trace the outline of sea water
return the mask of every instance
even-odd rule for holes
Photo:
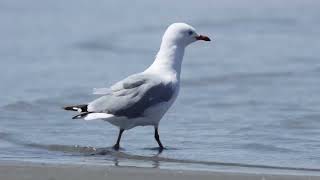
[[[320,67],[319,63],[320,49],[320,3],[316,1],[220,1],[216,0],[198,1],[166,1],[153,2],[145,0],[134,2],[119,1],[53,0],[46,1],[36,0],[27,1],[1,0],[0,8],[0,160],[22,160],[38,162],[81,163],[172,168],[186,167],[191,168],[210,169],[226,165],[242,167],[263,167],[309,169],[317,170],[320,166]],[[194,26],[198,32],[211,38],[212,42],[198,42],[189,46],[186,51],[182,69],[180,94],[176,102],[160,123],[160,138],[167,149],[161,153],[157,152],[152,127],[137,127],[124,133],[121,144],[123,148],[118,153],[109,149],[115,142],[118,132],[117,128],[103,121],[83,121],[70,119],[75,113],[61,110],[64,105],[88,102],[97,97],[91,94],[93,87],[107,87],[131,74],[143,71],[152,63],[160,44],[162,35],[168,25],[174,22],[186,22]]]

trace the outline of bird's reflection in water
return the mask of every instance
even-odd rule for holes
[[[153,150],[157,153],[151,156],[148,156],[134,155],[124,152],[124,149],[120,149],[119,151],[114,150],[112,147],[108,147],[106,148],[101,148],[95,149],[95,151],[90,153],[91,156],[111,156],[113,157],[112,160],[114,164],[114,166],[120,167],[124,167],[124,166],[128,167],[128,160],[132,160],[145,161],[151,162],[151,168],[159,168],[160,164],[160,156],[163,151],[164,150],[157,147],[155,148],[148,148],[149,150]],[[134,166],[136,167],[138,163],[135,165]],[[109,158],[106,160],[110,160]]]
[[[94,162],[101,163],[106,164],[112,161],[114,166],[132,166],[137,167],[143,162],[143,167],[148,167],[147,164],[151,163],[151,168],[158,168],[165,163],[169,163],[190,164],[204,165],[209,166],[220,167],[253,168],[259,168],[268,169],[283,170],[306,171],[315,171],[319,173],[320,169],[316,168],[303,168],[295,167],[273,166],[254,164],[248,164],[227,162],[209,161],[178,159],[160,156],[163,152],[170,150],[179,150],[181,149],[170,148],[166,148],[162,151],[157,148],[145,148],[142,150],[153,150],[157,152],[154,155],[148,156],[130,154],[125,152],[124,153],[125,149],[120,149],[118,152],[111,147],[103,148],[97,148],[88,146],[70,145],[59,145],[53,144],[49,145],[47,144],[27,143],[23,142],[18,139],[14,138],[7,134],[1,133],[0,134],[1,139],[18,145],[22,145],[26,147],[41,149],[49,151],[53,151],[65,153],[69,155],[74,156],[94,157]],[[85,161],[93,161],[89,158],[86,158]],[[101,156],[105,156],[104,160]]]
[[[20,141],[19,139],[13,138],[9,135],[0,133],[1,138],[19,145],[23,145],[23,146],[37,149],[41,149],[49,151],[61,152],[71,156],[84,156],[86,162],[91,162],[92,160],[97,163],[107,164],[111,162],[116,166],[128,166],[128,164],[136,167],[142,163],[144,167],[150,167],[150,162],[152,168],[159,168],[162,162],[179,162],[180,160],[168,158],[159,155],[168,150],[176,150],[173,148],[166,148],[162,149],[156,148],[145,148],[141,149],[143,150],[155,151],[155,154],[150,156],[137,155],[131,154],[124,152],[126,150],[120,148],[118,152],[112,148],[114,147],[98,148],[90,146],[70,145],[48,144],[28,143]],[[102,157],[100,156],[104,156],[104,160]],[[88,157],[94,157],[92,159]]]
[[[8,135],[1,135],[9,141],[17,144],[32,148],[41,149],[49,151],[52,151],[66,153],[67,155],[76,156],[95,157],[94,160],[99,160],[96,162],[101,162],[102,158],[98,156],[105,156],[105,163],[109,162],[113,162],[115,166],[122,166],[121,164],[132,164],[132,162],[130,163],[130,160],[136,160],[135,164],[139,164],[139,162],[151,162],[153,168],[158,168],[160,164],[161,159],[162,158],[158,156],[164,151],[158,148],[150,148],[144,150],[152,150],[156,152],[154,155],[150,156],[135,155],[124,152],[126,150],[121,148],[117,151],[113,149],[113,147],[98,148],[90,146],[70,145],[48,144],[28,143],[22,142],[17,139],[12,138]],[[86,158],[86,161],[91,161],[91,160]],[[128,165],[123,165],[124,167]]]

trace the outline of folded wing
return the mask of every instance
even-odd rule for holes
[[[172,98],[174,91],[172,84],[163,81],[157,77],[152,75],[136,74],[129,77],[117,83],[107,90],[105,88],[105,95],[95,100],[88,104],[88,112],[97,112],[111,114],[115,116],[125,116],[129,118],[135,118],[143,115],[146,109],[152,106],[160,103],[169,101]]]

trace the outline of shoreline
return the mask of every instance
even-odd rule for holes
[[[0,179],[13,180],[19,179],[20,180],[57,180],[61,179],[76,180],[84,180],[91,179],[89,180],[106,179],[122,180],[129,179],[134,180],[147,179],[160,180],[164,179],[185,180],[200,178],[198,179],[236,180],[279,180],[287,179],[294,180],[313,180],[320,179],[320,175],[306,172],[297,174],[293,172],[291,173],[263,172],[252,172],[220,171],[184,170],[162,169],[158,168],[126,167],[120,167],[105,165],[79,164],[73,164],[43,163],[20,161],[0,161]]]

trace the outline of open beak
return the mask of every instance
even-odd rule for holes
[[[210,41],[211,41],[209,37],[202,35],[200,35],[196,37],[197,40]]]

